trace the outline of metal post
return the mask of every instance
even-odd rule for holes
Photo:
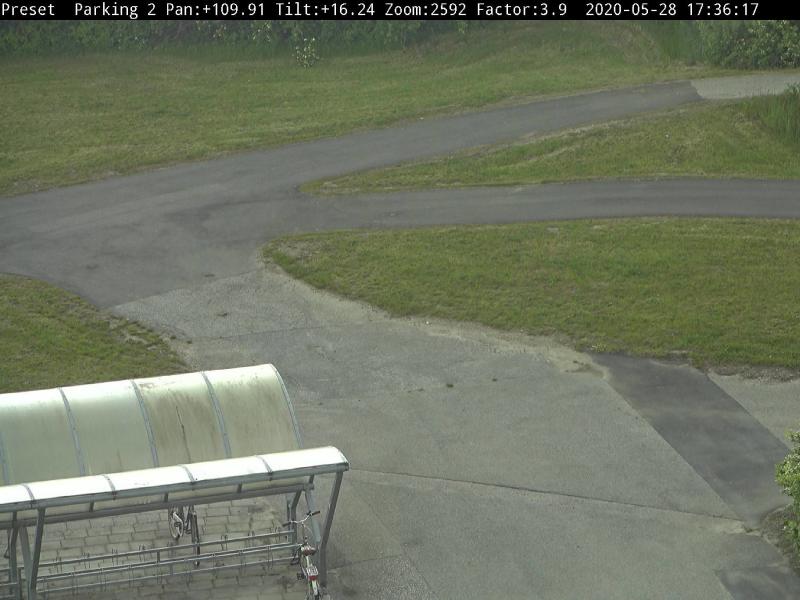
[[[16,598],[21,598],[21,587],[18,579],[17,558],[17,549],[16,545],[17,541],[18,533],[16,525],[16,514],[13,515],[12,522],[12,527],[8,532],[8,558],[9,582],[16,585],[14,588]]]
[[[287,520],[289,521],[292,534],[291,538],[292,543],[297,543],[298,539],[297,530],[297,525],[292,522],[297,521],[297,509],[301,496],[302,491],[298,491],[293,494],[291,501],[287,495]]]
[[[27,531],[27,527],[23,526],[19,528],[19,537],[21,541],[21,546],[23,562],[23,567],[26,579],[29,589],[30,571],[31,559],[28,534]],[[21,586],[21,579],[20,584]]]
[[[35,600],[39,566],[43,542],[45,518],[45,509],[40,508],[38,511],[32,560],[32,567],[30,575],[29,588],[29,600]]]
[[[308,484],[305,488],[306,505],[308,512],[312,513],[316,511],[316,505],[313,492],[315,475],[311,475]],[[311,520],[311,528],[315,546],[319,547],[321,540],[321,536],[318,523],[316,519],[312,517]]]
[[[294,495],[291,503],[289,507],[290,516],[289,519],[291,521],[297,521],[297,507],[299,503],[301,496],[301,492],[297,491]],[[297,543],[297,526],[293,524],[292,529],[294,533],[293,542]]]
[[[332,488],[329,507],[326,516],[319,553],[319,569],[322,586],[327,586],[327,545],[340,490],[341,483],[343,478],[343,472],[338,472],[335,476],[335,480]]]
[[[45,509],[39,509],[36,524],[33,550],[31,551],[29,538],[26,527],[21,528],[22,551],[23,555],[28,600],[37,600],[37,594],[36,589],[37,585],[38,571],[43,539],[45,513]]]
[[[294,494],[291,504],[290,509],[290,516],[291,520],[297,520],[297,514],[296,510],[300,500],[301,496],[301,492],[299,491]]]

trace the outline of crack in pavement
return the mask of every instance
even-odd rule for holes
[[[375,470],[360,468],[351,468],[352,473],[364,473],[404,477],[459,484],[471,485],[530,493],[539,495],[560,497],[612,505],[679,514],[722,520],[734,523],[744,523],[741,519],[729,517],[724,515],[661,507],[652,505],[610,499],[537,488],[526,486],[479,481],[475,480],[459,479],[404,472]]]

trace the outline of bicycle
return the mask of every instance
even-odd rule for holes
[[[319,582],[319,573],[317,568],[312,561],[312,557],[317,553],[317,548],[313,545],[309,543],[309,538],[306,523],[311,517],[320,514],[319,510],[313,512],[309,511],[303,519],[298,521],[289,521],[283,524],[283,527],[294,526],[296,535],[296,527],[299,525],[302,529],[303,536],[302,541],[293,552],[292,560],[290,564],[295,565],[299,564],[302,570],[297,573],[297,580],[306,580],[308,587],[306,595],[306,600],[322,600],[322,593]]]
[[[168,509],[168,525],[171,536],[177,541],[186,533],[192,534],[192,542],[196,541],[194,537],[199,537],[199,532],[197,524],[197,515],[194,506],[189,506],[188,510],[182,506],[173,506]]]
[[[168,527],[171,535],[177,543],[185,533],[190,533],[192,542],[195,546],[195,553],[199,556],[201,552],[200,539],[200,534],[197,513],[194,506],[192,505],[185,507],[181,506],[173,506],[168,509]],[[199,567],[200,563],[196,561],[194,566]]]

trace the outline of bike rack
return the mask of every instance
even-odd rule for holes
[[[307,503],[313,504],[311,493],[315,476],[333,474],[335,481],[324,528],[314,532],[315,542],[324,556],[341,480],[349,464],[340,451],[332,447],[317,448],[122,473],[100,475],[0,487],[0,524],[10,525],[8,585],[13,591],[9,598],[20,598],[23,587],[30,600],[42,594],[98,588],[103,590],[124,584],[153,580],[160,582],[171,577],[230,569],[244,569],[253,565],[268,566],[291,563],[297,543],[295,531],[288,529],[234,538],[121,552],[46,562],[40,560],[46,524],[164,509],[172,503],[171,496],[191,492],[194,503],[207,504],[278,494],[292,494],[292,502],[304,493]],[[24,582],[16,563],[17,543],[22,549]],[[125,503],[133,499],[145,499],[143,505]],[[297,505],[288,503],[287,516]],[[219,550],[207,552],[203,549],[218,546]],[[44,575],[39,574],[44,567],[51,572]],[[321,559],[320,572],[326,567]]]
[[[350,467],[344,455],[334,447],[303,449],[291,404],[280,376],[271,364],[255,367],[86,386],[0,395],[0,520],[0,528],[8,531],[7,572],[0,575],[0,600],[29,600],[82,590],[107,590],[143,582],[163,583],[178,577],[190,578],[203,573],[290,564],[298,545],[296,530],[291,527],[214,540],[193,538],[192,542],[50,560],[41,559],[45,531],[50,524],[170,509],[175,506],[204,505],[271,496],[285,496],[287,520],[295,520],[301,497],[310,511],[315,511],[315,479],[320,476],[334,476],[329,503],[322,526],[312,518],[310,524],[322,585],[327,579],[326,551],[343,475]],[[37,428],[46,445],[22,447],[25,436]],[[97,471],[111,464],[140,468]],[[104,428],[101,441],[92,427],[100,422]],[[253,435],[254,428],[268,433],[264,436]],[[135,449],[139,452],[113,452],[117,449]],[[197,456],[200,460],[172,461]]]

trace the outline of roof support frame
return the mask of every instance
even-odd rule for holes
[[[20,538],[24,564],[27,596],[28,600],[37,600],[37,591],[38,573],[44,533],[45,517],[45,509],[41,508],[36,512],[38,513],[34,530],[34,535],[33,548],[31,549],[29,536],[26,525],[19,526],[18,534]]]

